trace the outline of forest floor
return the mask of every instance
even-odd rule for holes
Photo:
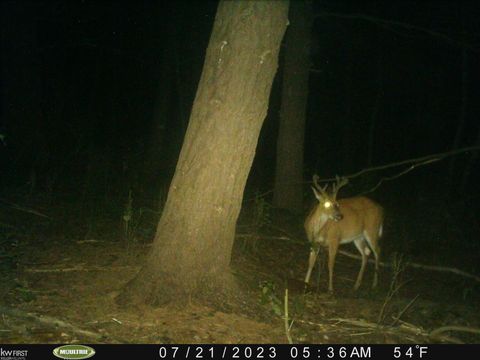
[[[227,313],[193,302],[181,309],[177,306],[124,308],[116,305],[115,296],[140,268],[148,251],[156,220],[150,221],[149,232],[140,233],[141,224],[137,223],[135,236],[131,231],[127,241],[121,219],[107,216],[90,221],[91,227],[66,207],[58,207],[57,211],[36,204],[34,212],[10,205],[0,207],[0,343],[288,343],[285,325],[285,290],[288,289],[288,309],[291,322],[289,332],[294,343],[448,343],[453,342],[480,343],[480,335],[473,330],[480,328],[480,285],[478,281],[453,273],[411,267],[405,259],[386,254],[381,268],[379,288],[372,292],[370,286],[374,267],[369,263],[363,285],[358,292],[353,292],[352,286],[360,265],[360,261],[338,254],[335,271],[335,296],[326,293],[326,269],[320,265],[318,286],[306,290],[302,282],[307,265],[308,247],[301,229],[301,221],[272,218],[260,228],[240,223],[234,249],[232,269],[238,280],[248,285],[250,302],[263,304],[263,314],[255,314],[239,311]],[[344,246],[343,250],[355,253],[354,247]],[[41,216],[48,212],[49,219]]]

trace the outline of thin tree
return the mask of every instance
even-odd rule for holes
[[[118,298],[120,303],[147,303],[160,304],[172,301],[184,301],[191,298],[206,299],[212,302],[221,303],[226,295],[234,295],[236,287],[229,269],[237,219],[241,206],[245,184],[252,163],[261,126],[266,115],[271,87],[278,64],[278,54],[282,38],[287,26],[288,1],[221,1],[218,7],[202,73],[184,142],[151,251],[138,275],[128,284]]]
[[[308,94],[308,80],[309,82],[311,28],[313,21],[310,1],[291,1],[290,10],[291,24],[286,35],[286,42],[285,61],[283,70],[282,100],[281,105],[279,131],[277,140],[275,180],[273,202],[276,207],[297,212],[303,211],[303,165],[305,124]]]

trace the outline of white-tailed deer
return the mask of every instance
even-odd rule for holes
[[[383,208],[370,199],[362,196],[336,200],[338,190],[349,182],[345,179],[338,178],[331,192],[327,192],[327,185],[322,188],[318,183],[318,176],[314,174],[312,189],[319,203],[314,207],[306,219],[304,225],[308,239],[311,244],[308,269],[304,282],[308,284],[321,246],[327,247],[328,251],[329,291],[333,293],[333,273],[336,254],[340,245],[353,242],[362,256],[362,263],[354,287],[356,291],[361,284],[368,256],[373,251],[375,258],[375,273],[372,287],[376,287],[378,280],[378,270],[380,250],[378,243],[382,235],[383,219]]]

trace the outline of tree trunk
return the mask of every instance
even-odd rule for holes
[[[291,25],[286,35],[286,47],[283,77],[282,100],[281,105],[279,130],[277,142],[277,153],[273,202],[276,207],[297,212],[303,211],[303,164],[306,109],[308,94],[308,85],[310,62],[309,56],[310,48],[310,35],[312,20],[310,5],[308,1],[297,1],[291,3],[290,10]]]
[[[187,301],[191,298],[214,300],[235,289],[230,274],[229,267],[237,220],[241,206],[244,188],[253,159],[260,129],[267,112],[270,90],[277,67],[280,44],[287,25],[288,1],[221,1],[218,7],[202,73],[184,142],[169,191],[167,201],[158,226],[152,249],[143,268],[118,297],[119,303],[138,303],[161,304],[172,301]]]

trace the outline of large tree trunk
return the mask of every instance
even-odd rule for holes
[[[309,54],[310,46],[310,35],[312,20],[310,5],[308,1],[296,1],[291,3],[290,11],[291,25],[286,35],[286,48],[284,69],[279,131],[277,142],[277,153],[273,202],[276,207],[297,212],[303,211],[303,164],[306,109],[308,94],[308,85],[310,62]]]
[[[184,142],[163,213],[159,222],[152,249],[142,270],[126,287],[118,299],[122,303],[128,302],[161,304],[166,302],[187,300],[192,297],[199,298],[217,297],[219,293],[228,293],[231,282],[229,267],[237,220],[241,206],[245,184],[253,159],[260,129],[267,112],[270,90],[277,67],[280,44],[287,25],[288,1],[221,1],[218,8],[202,74]]]

